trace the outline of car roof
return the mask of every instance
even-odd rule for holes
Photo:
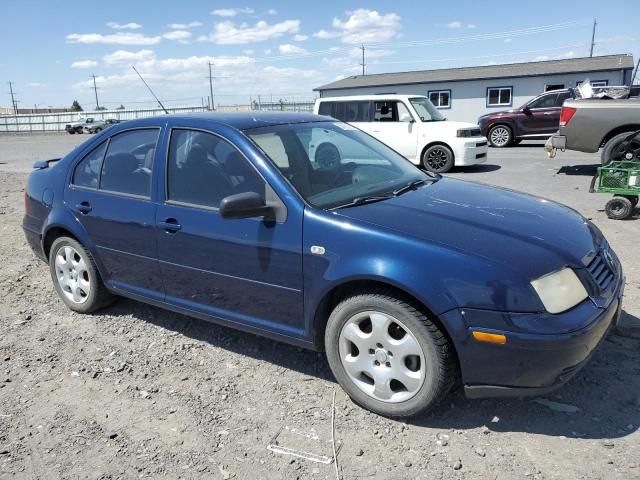
[[[323,97],[318,99],[317,102],[332,101],[343,101],[366,100],[374,100],[397,99],[401,99],[405,100],[411,98],[428,98],[423,95],[394,94],[372,94],[370,95],[340,96],[338,97]]]
[[[169,119],[173,124],[183,122],[190,126],[222,125],[241,130],[278,125],[327,121],[337,121],[331,117],[299,112],[273,112],[252,111],[248,112],[198,112],[162,115],[127,121],[127,127],[146,126],[160,126]]]

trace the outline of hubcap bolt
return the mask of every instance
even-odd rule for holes
[[[379,348],[382,348],[382,344],[378,343],[375,345]]]
[[[375,351],[373,349],[369,349],[369,353],[370,355],[374,355]]]
[[[377,367],[378,366],[381,364],[376,360],[375,359],[374,363]]]
[[[390,362],[386,362],[386,366],[388,367],[392,367],[391,366]]]
[[[393,355],[391,351],[387,351],[387,355],[390,357],[394,356]]]

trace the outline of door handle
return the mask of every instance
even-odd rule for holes
[[[168,218],[163,221],[158,223],[158,226],[162,228],[168,233],[175,233],[179,231],[182,227],[181,226],[175,218]]]
[[[80,213],[84,215],[85,215],[91,212],[92,208],[89,203],[90,202],[84,201],[75,206],[75,209]]]

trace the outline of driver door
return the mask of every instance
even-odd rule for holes
[[[166,295],[166,301],[181,307],[240,325],[301,337],[304,331],[302,284],[302,216],[291,211],[279,220],[267,222],[260,218],[226,219],[219,215],[220,201],[226,196],[246,192],[256,192],[271,203],[280,201],[256,169],[234,145],[216,133],[184,128],[173,128],[170,133],[168,154],[165,167],[166,175],[164,202],[158,206],[156,218],[158,253]]]
[[[370,125],[369,132],[370,134],[389,146],[408,159],[413,160],[416,158],[418,137],[416,125],[411,114],[405,105],[400,101],[392,101],[383,100],[374,102],[375,108],[373,121]]]

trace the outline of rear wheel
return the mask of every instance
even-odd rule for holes
[[[77,241],[69,237],[60,237],[52,243],[49,258],[49,266],[55,289],[62,300],[71,310],[81,313],[88,313],[104,307],[111,303],[114,297],[105,287],[100,277],[91,254]]]
[[[99,127],[98,127],[94,129],[93,133],[97,134],[98,133],[103,129]]]
[[[425,150],[422,159],[423,167],[427,170],[436,173],[444,173],[449,171],[454,165],[454,158],[452,150],[444,145],[433,145]]]
[[[488,137],[489,142],[493,147],[502,148],[510,146],[513,140],[513,135],[511,130],[508,126],[504,125],[496,125],[489,130]]]
[[[423,412],[437,404],[450,389],[457,377],[452,346],[441,330],[424,314],[405,301],[384,290],[358,294],[343,300],[330,315],[325,334],[325,346],[330,367],[341,386],[354,401],[365,408],[381,415],[393,417],[408,417]]]
[[[604,165],[612,161],[635,161],[640,160],[640,133],[628,141],[624,141],[634,132],[623,132],[613,137],[606,142],[601,153],[601,163]]]
[[[615,196],[605,204],[605,211],[608,217],[612,219],[620,220],[628,218],[631,214],[633,210],[634,206],[632,200],[626,197],[620,196]]]

